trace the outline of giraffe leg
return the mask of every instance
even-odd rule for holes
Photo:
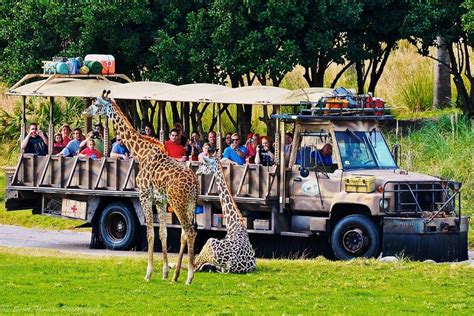
[[[158,206],[159,212],[159,234],[162,246],[163,262],[163,279],[167,279],[168,278],[169,270],[169,265],[167,253],[167,236],[166,215],[166,204],[165,204],[161,206]]]
[[[177,265],[176,264],[176,269],[173,276],[173,281],[175,282],[178,280],[180,273],[182,263],[182,259],[183,257],[186,244],[186,236],[183,229],[182,230],[180,244],[180,248]]]
[[[147,259],[148,259],[147,269],[145,279],[147,281],[149,281],[153,272],[153,261],[154,239],[153,214],[152,206],[148,199],[145,197],[140,196],[140,199],[143,211],[144,211],[147,229],[148,253]]]
[[[193,226],[191,225],[185,229],[186,233],[186,237],[188,246],[188,274],[186,282],[187,286],[191,284],[194,276],[194,245],[196,236],[196,232]]]

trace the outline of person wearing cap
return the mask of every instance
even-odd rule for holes
[[[240,137],[237,133],[233,133],[231,138],[232,142],[231,146],[226,148],[225,150],[224,150],[222,162],[227,161],[234,164],[240,165],[244,165],[246,161],[245,157],[247,153],[246,149],[244,146],[240,145],[241,139],[240,141]]]

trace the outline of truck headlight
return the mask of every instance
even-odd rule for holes
[[[386,211],[389,209],[389,200],[387,199],[380,199],[379,205],[381,210]]]

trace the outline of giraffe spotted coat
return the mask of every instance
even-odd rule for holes
[[[200,253],[196,258],[195,265],[195,269],[198,270],[206,266],[211,266],[222,272],[233,273],[247,273],[255,270],[256,266],[255,252],[250,242],[247,230],[243,223],[243,219],[240,211],[236,205],[226,183],[221,165],[217,160],[204,158],[204,161],[198,170],[196,174],[208,174],[213,173],[215,177],[224,217],[226,221],[227,231],[226,236],[222,239],[210,238],[206,243]]]
[[[192,284],[194,268],[194,245],[196,233],[193,223],[193,216],[199,190],[199,185],[196,176],[191,169],[169,157],[166,152],[162,143],[152,138],[140,135],[128,121],[118,105],[112,100],[107,98],[108,94],[104,91],[102,98],[98,98],[96,103],[92,104],[87,110],[89,115],[107,115],[113,122],[114,128],[132,154],[139,162],[139,171],[136,177],[136,185],[138,189],[140,202],[144,213],[147,227],[148,255],[148,262],[145,280],[150,280],[153,270],[154,231],[152,205],[156,204],[159,217],[159,232],[162,245],[163,263],[163,279],[168,278],[169,266],[167,254],[167,248],[166,205],[170,205],[180,222],[182,229],[180,249],[173,281],[177,281],[180,272],[184,251],[187,243],[189,260],[186,284]]]

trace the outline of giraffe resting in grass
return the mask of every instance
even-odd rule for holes
[[[255,270],[256,266],[255,252],[250,242],[247,230],[243,223],[243,218],[241,213],[234,201],[223,174],[222,166],[218,160],[205,158],[204,161],[197,171],[197,174],[214,174],[224,216],[226,220],[227,232],[225,238],[220,240],[211,237],[206,243],[195,261],[195,269],[198,270],[207,265],[211,265],[222,272],[233,273],[247,273]]]
[[[159,236],[162,244],[163,262],[163,279],[167,279],[169,271],[169,266],[167,254],[167,245],[166,208],[168,203],[178,218],[182,228],[180,249],[173,281],[177,281],[179,276],[185,247],[187,242],[189,260],[186,284],[192,284],[194,268],[194,244],[196,236],[196,231],[193,224],[193,216],[199,190],[198,180],[192,170],[181,163],[169,158],[162,143],[149,137],[145,137],[139,134],[129,122],[114,100],[108,98],[109,92],[104,91],[102,98],[98,98],[96,102],[85,111],[90,115],[107,115],[113,122],[114,128],[132,154],[139,162],[139,171],[136,177],[136,185],[139,191],[139,198],[145,217],[147,229],[148,251],[148,261],[145,279],[150,280],[153,270],[154,230],[152,205],[156,204],[159,215]]]

